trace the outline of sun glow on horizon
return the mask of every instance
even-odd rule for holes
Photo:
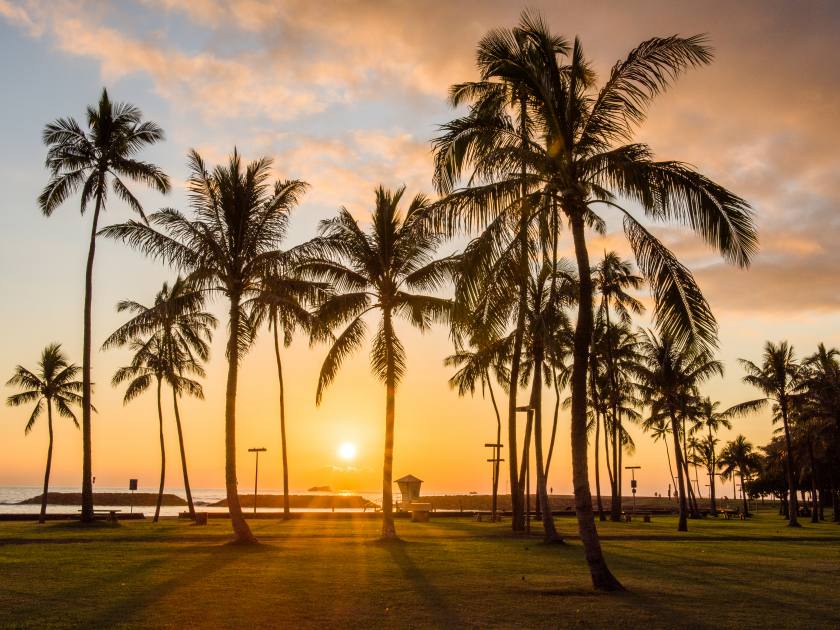
[[[338,448],[338,454],[341,459],[347,461],[351,461],[355,459],[357,454],[357,449],[356,445],[350,442],[345,442],[340,444]]]

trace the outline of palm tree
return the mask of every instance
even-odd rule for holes
[[[605,434],[605,452],[610,441],[612,446],[611,501],[611,520],[618,521],[621,513],[621,497],[623,462],[622,436],[626,434],[622,419],[632,419],[638,416],[633,408],[638,402],[634,396],[635,386],[630,377],[634,366],[640,359],[638,351],[638,339],[636,333],[630,327],[629,320],[616,323],[610,323],[602,308],[596,319],[596,329],[600,329],[600,335],[592,340],[599,342],[600,348],[594,342],[590,354],[601,356],[598,363],[604,374],[596,376],[597,383],[604,406],[604,423],[609,425],[611,435]],[[607,463],[609,471],[609,457]]]
[[[285,392],[280,347],[280,331],[282,331],[284,346],[288,348],[297,329],[312,333],[317,325],[317,320],[307,308],[321,304],[328,294],[328,285],[295,277],[293,259],[294,250],[289,250],[289,260],[269,270],[266,276],[261,279],[260,294],[257,300],[260,316],[267,319],[269,328],[273,331],[273,339],[279,388],[279,401],[281,440],[281,453],[283,476],[284,517],[289,519],[290,513],[288,464],[286,430]]]
[[[91,427],[92,282],[96,240],[100,214],[105,208],[109,189],[145,220],[141,204],[125,184],[125,178],[145,184],[165,194],[170,190],[169,178],[155,165],[138,159],[138,153],[144,148],[164,139],[164,133],[158,125],[150,121],[143,121],[141,111],[128,103],[112,103],[104,88],[97,107],[87,107],[87,131],[74,118],[61,118],[47,125],[43,133],[43,142],[48,147],[46,163],[51,178],[38,199],[41,212],[47,217],[81,187],[81,213],[85,212],[89,203],[94,201],[94,208],[85,275],[82,380],[82,425],[83,441],[82,522],[93,521],[93,505]]]
[[[228,363],[225,410],[225,473],[227,500],[236,542],[250,544],[257,542],[243,516],[237,489],[236,462],[236,400],[239,365],[256,337],[255,314],[262,278],[285,257],[277,248],[286,234],[290,212],[297,204],[307,185],[299,180],[269,182],[272,161],[266,157],[244,165],[236,149],[225,166],[219,165],[210,173],[199,153],[192,150],[188,160],[191,173],[188,183],[190,203],[196,218],[190,219],[175,209],[164,209],[148,217],[150,225],[134,221],[105,228],[102,233],[133,245],[148,255],[160,258],[188,273],[196,287],[214,295],[224,296],[228,304],[228,338],[226,352]]]
[[[708,352],[697,350],[696,346],[679,344],[667,335],[658,336],[646,330],[639,347],[643,362],[633,367],[642,397],[652,407],[648,424],[655,426],[661,421],[669,422],[674,444],[674,455],[677,473],[679,504],[679,516],[678,531],[687,531],[688,497],[686,484],[688,479],[685,417],[686,400],[697,395],[698,385],[715,375],[723,376],[723,363],[712,358]]]
[[[146,306],[135,301],[125,300],[118,303],[117,311],[133,313],[133,317],[114,332],[103,344],[102,349],[127,345],[140,336],[150,336],[155,338],[162,352],[162,359],[165,365],[165,381],[171,387],[182,468],[183,479],[190,517],[195,519],[195,510],[191,492],[178,399],[184,392],[203,400],[203,389],[195,381],[183,377],[185,373],[203,377],[204,373],[201,363],[209,359],[209,343],[212,338],[212,331],[217,324],[216,318],[205,310],[205,294],[180,276],[170,285],[165,282],[155,297],[153,306]]]
[[[158,338],[154,337],[147,340],[135,340],[130,343],[130,347],[135,353],[130,364],[117,370],[112,379],[112,386],[116,387],[123,383],[128,382],[122,403],[127,404],[154,385],[156,389],[157,408],[159,429],[159,440],[161,455],[160,482],[153,522],[158,523],[165,481],[165,470],[166,466],[161,393],[162,393],[162,383],[167,371],[167,363],[164,355],[165,351]]]
[[[779,416],[782,420],[786,447],[786,470],[789,498],[788,523],[790,527],[799,527],[798,515],[796,470],[794,464],[790,422],[791,402],[801,376],[800,366],[795,359],[793,347],[784,341],[777,344],[766,342],[761,366],[743,358],[738,360],[747,373],[742,380],[763,392],[766,397],[742,403],[736,406],[739,413],[748,413],[764,407],[771,401],[778,405]]]
[[[545,260],[542,265],[531,270],[528,280],[525,325],[522,345],[527,351],[527,357],[523,362],[523,381],[531,375],[530,417],[533,421],[537,481],[537,496],[542,515],[546,542],[561,542],[562,538],[557,533],[551,512],[547,484],[546,460],[543,455],[542,402],[543,383],[552,385],[554,378],[548,359],[566,354],[563,335],[553,333],[566,330],[570,327],[565,309],[574,304],[578,285],[568,262],[562,259],[555,264]],[[526,427],[526,447],[523,456],[523,464],[529,460],[529,432]],[[520,475],[520,480],[524,481],[524,475]]]
[[[390,192],[381,187],[376,190],[370,233],[365,233],[346,208],[341,208],[336,218],[322,221],[317,238],[309,244],[313,257],[301,263],[301,273],[310,279],[331,282],[337,293],[325,301],[317,311],[320,323],[330,329],[345,328],[334,340],[321,367],[316,394],[316,403],[320,404],[324,391],[335,378],[345,358],[362,346],[368,330],[363,315],[378,310],[381,316],[371,349],[371,369],[386,387],[385,440],[383,471],[382,540],[397,539],[393,518],[392,475],[396,388],[404,375],[406,367],[405,351],[395,331],[394,320],[399,316],[424,332],[435,321],[448,321],[452,303],[442,298],[408,292],[438,290],[451,273],[455,258],[431,259],[440,238],[428,229],[422,220],[428,201],[423,195],[414,196],[403,216],[398,210],[405,188]]]
[[[612,485],[611,520],[618,521],[621,513],[621,467],[618,463],[619,438],[622,428],[617,408],[618,404],[617,397],[622,388],[619,389],[614,344],[616,336],[612,334],[611,311],[615,310],[622,324],[629,325],[631,321],[631,313],[640,314],[645,310],[640,301],[629,294],[628,290],[641,288],[643,279],[633,273],[632,265],[629,261],[621,259],[617,252],[604,252],[604,259],[594,269],[594,289],[602,296],[598,314],[604,320],[607,333],[604,338],[605,342],[605,364],[610,392],[609,401],[612,417],[613,434],[612,439],[615,475],[615,479]]]
[[[735,439],[727,443],[720,453],[717,463],[718,468],[722,470],[722,476],[726,479],[733,478],[736,473],[741,477],[742,485],[743,515],[749,516],[748,505],[745,486],[746,480],[750,473],[760,466],[759,455],[753,451],[753,445],[742,435],[738,435]]]
[[[668,465],[670,478],[676,491],[678,486],[671,462],[671,458],[668,443],[669,424],[661,414],[655,416],[651,416],[643,421],[642,426],[643,430],[650,433],[654,441],[662,441],[666,449],[666,457]]]
[[[44,348],[36,372],[31,371],[19,365],[15,368],[14,375],[8,380],[7,385],[24,390],[7,398],[7,405],[16,407],[32,403],[36,403],[25,427],[25,434],[29,434],[46,405],[49,439],[39,522],[44,524],[48,499],[49,484],[54,437],[53,430],[53,404],[60,416],[71,419],[78,429],[79,423],[71,407],[81,403],[82,382],[75,380],[80,370],[78,366],[69,363],[62,351],[60,344],[54,343]]]
[[[803,375],[799,388],[801,393],[797,397],[803,399],[803,406],[808,409],[810,416],[805,431],[808,435],[809,450],[812,472],[812,494],[816,488],[816,472],[818,467],[814,459],[814,441],[820,441],[827,465],[830,487],[834,488],[836,467],[831,462],[838,460],[837,455],[840,451],[840,398],[840,352],[835,348],[827,348],[824,343],[820,343],[816,352],[803,361]],[[840,510],[837,501],[837,492],[831,490],[835,511],[834,520],[840,520]],[[817,434],[813,440],[811,438],[813,433]],[[814,499],[815,509],[818,503]]]
[[[496,420],[496,444],[501,444],[502,426],[501,416],[492,384],[494,379],[505,389],[509,371],[505,365],[502,351],[506,340],[488,338],[487,331],[483,330],[478,322],[471,320],[473,327],[468,341],[463,340],[459,330],[453,330],[456,346],[455,353],[444,359],[444,366],[458,368],[449,381],[450,387],[457,389],[459,396],[474,395],[476,391],[476,385],[480,383],[482,396],[486,390],[489,394]],[[500,469],[500,450],[494,450],[493,454],[494,458],[491,505],[491,519],[495,522],[498,518],[498,488]]]
[[[707,465],[707,470],[710,481],[710,503],[712,515],[717,515],[716,498],[716,486],[715,481],[716,457],[715,446],[718,442],[713,436],[723,428],[728,430],[732,428],[731,418],[738,410],[732,408],[719,412],[720,401],[712,401],[708,396],[699,400],[695,410],[693,431],[699,431],[705,429],[708,433],[704,441],[704,461]]]
[[[642,43],[613,68],[602,88],[596,88],[594,74],[577,39],[573,46],[551,33],[540,17],[525,13],[516,29],[491,31],[478,47],[483,83],[453,87],[452,100],[459,103],[473,101],[470,114],[446,126],[437,146],[436,164],[438,187],[445,193],[454,188],[467,164],[477,164],[471,186],[441,202],[442,222],[455,231],[486,223],[511,225],[509,208],[514,206],[562,212],[570,227],[581,282],[571,382],[573,479],[579,528],[596,589],[621,589],[603,558],[593,516],[588,477],[587,442],[587,389],[588,361],[594,323],[593,292],[585,230],[587,225],[603,229],[604,221],[593,209],[599,204],[619,212],[637,262],[655,297],[654,318],[662,331],[678,343],[709,347],[715,344],[717,328],[713,314],[688,269],[620,202],[623,198],[638,203],[651,221],[677,221],[689,226],[732,263],[746,267],[758,243],[748,203],[681,162],[656,162],[646,144],[625,144],[644,120],[648,103],[685,70],[711,62],[712,53],[702,36],[654,38]],[[507,91],[486,84],[515,86],[527,116],[521,116],[523,128],[539,129],[543,142],[521,142],[505,108]],[[532,195],[549,195],[550,203],[525,202],[526,193],[508,176],[516,163],[521,163],[521,178]]]

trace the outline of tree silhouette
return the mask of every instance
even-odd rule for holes
[[[218,165],[211,173],[196,150],[190,152],[188,161],[191,174],[188,183],[189,199],[195,218],[190,219],[175,209],[165,209],[149,216],[149,226],[136,220],[105,228],[102,234],[121,240],[190,274],[190,281],[209,294],[223,296],[228,306],[228,338],[226,352],[228,363],[225,403],[225,476],[227,500],[236,542],[252,545],[256,540],[243,516],[237,489],[236,462],[236,401],[239,365],[256,337],[256,301],[260,294],[261,279],[285,256],[278,248],[287,231],[289,215],[308,185],[298,180],[269,182],[272,161],[266,157],[245,165],[235,149],[226,165]]]
[[[82,383],[76,379],[80,370],[78,366],[69,363],[62,351],[60,344],[54,343],[43,349],[36,372],[31,371],[19,365],[15,368],[14,375],[7,381],[7,385],[23,390],[7,398],[7,405],[15,407],[35,403],[34,407],[25,427],[25,435],[29,434],[46,406],[49,438],[39,522],[44,524],[47,505],[54,438],[53,427],[53,405],[60,416],[69,418],[78,429],[79,425],[76,415],[70,407],[80,405],[82,400],[79,393],[82,389]]]
[[[110,101],[107,91],[103,89],[98,105],[87,107],[87,131],[74,118],[60,118],[45,126],[42,142],[48,147],[46,165],[50,172],[50,180],[37,200],[44,215],[50,216],[57,207],[81,188],[81,213],[85,212],[90,202],[95,202],[85,275],[82,380],[82,429],[83,437],[82,522],[93,521],[93,500],[91,434],[91,381],[93,266],[100,213],[105,209],[109,189],[145,221],[142,205],[126,185],[125,178],[144,184],[164,193],[170,190],[169,178],[156,165],[137,159],[138,152],[164,139],[162,128],[150,121],[143,121],[140,110],[129,104]]]
[[[717,322],[688,269],[622,203],[626,200],[637,203],[650,221],[675,221],[690,227],[729,261],[746,267],[757,246],[751,210],[745,201],[681,162],[654,162],[650,148],[640,143],[625,144],[644,120],[648,104],[685,70],[711,62],[712,54],[703,36],[653,38],[644,42],[614,66],[607,81],[599,88],[578,39],[572,44],[552,34],[540,16],[525,11],[517,28],[491,30],[480,43],[477,58],[482,81],[453,87],[450,97],[454,104],[470,104],[469,114],[446,125],[436,144],[436,181],[441,192],[450,193],[470,166],[473,171],[466,188],[451,193],[438,205],[437,224],[453,233],[485,226],[496,235],[506,235],[515,224],[523,251],[530,214],[561,213],[570,228],[580,279],[579,305],[571,382],[573,480],[579,529],[595,587],[606,591],[622,588],[605,563],[594,521],[588,477],[587,438],[587,390],[588,362],[594,324],[593,290],[586,236],[586,226],[604,230],[605,223],[594,209],[603,206],[619,213],[639,268],[654,293],[654,317],[661,332],[680,344],[708,347],[716,343]],[[532,141],[528,129],[540,131],[542,141]],[[516,94],[519,108],[511,108],[511,92]]]
[[[382,540],[397,539],[393,517],[392,476],[395,409],[395,390],[406,371],[406,354],[394,328],[395,318],[402,318],[422,331],[428,330],[432,323],[448,321],[452,304],[446,299],[409,291],[433,291],[441,288],[452,271],[454,259],[432,259],[440,237],[427,229],[422,219],[428,201],[423,195],[414,196],[403,216],[398,210],[405,188],[390,192],[381,187],[376,190],[375,206],[371,216],[371,230],[366,234],[346,208],[341,208],[337,217],[321,222],[319,236],[308,245],[312,256],[301,263],[301,273],[312,280],[331,282],[336,293],[318,308],[318,317],[322,325],[331,330],[341,326],[343,330],[332,342],[321,369],[316,392],[316,402],[320,404],[325,390],[335,378],[344,360],[363,344],[368,330],[363,315],[377,310],[380,315],[378,329],[371,346],[370,361],[373,372],[386,387],[385,438],[383,471]]]
[[[110,335],[103,344],[103,349],[127,345],[138,338],[145,336],[154,338],[160,350],[165,380],[172,390],[173,406],[178,437],[183,479],[190,518],[195,519],[195,511],[190,485],[178,398],[185,393],[203,400],[203,390],[199,384],[185,375],[204,377],[205,373],[201,364],[209,359],[209,343],[217,323],[216,317],[205,311],[205,293],[192,286],[188,280],[179,277],[170,285],[165,282],[155,297],[153,305],[148,307],[135,301],[125,300],[118,303],[117,311],[133,313],[133,317]]]

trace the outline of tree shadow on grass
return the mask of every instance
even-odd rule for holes
[[[441,627],[457,627],[463,625],[455,609],[453,609],[445,595],[435,585],[430,582],[425,574],[414,562],[406,552],[406,545],[398,543],[386,543],[381,546],[387,550],[395,565],[399,568],[403,575],[412,585],[415,593],[422,597],[426,604],[425,609],[432,616],[435,624]]]
[[[212,545],[187,548],[192,553],[210,552],[211,555],[202,561],[195,564],[190,563],[176,574],[147,587],[138,586],[140,576],[136,573],[130,574],[132,588],[129,595],[114,601],[111,605],[96,611],[93,617],[85,620],[85,626],[93,628],[108,627],[134,619],[145,610],[152,609],[157,602],[177,589],[181,589],[208,578],[235,560],[248,553],[258,552],[263,550],[257,546]]]

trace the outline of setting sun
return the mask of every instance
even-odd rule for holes
[[[346,461],[354,460],[357,454],[357,449],[355,444],[348,442],[344,442],[339,446],[338,450],[338,454],[340,458]]]

